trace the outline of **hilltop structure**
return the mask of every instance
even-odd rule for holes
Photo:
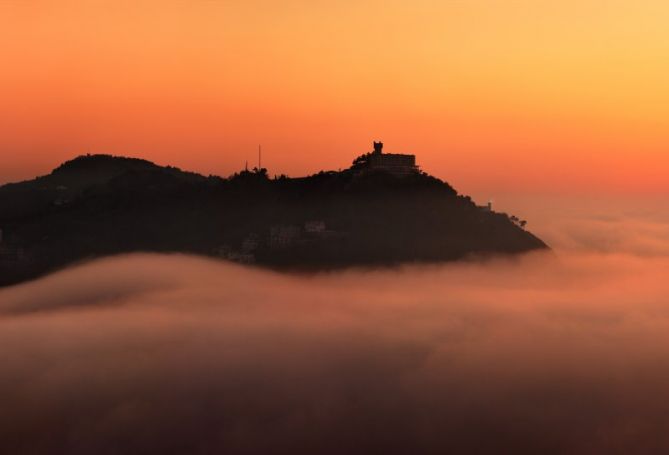
[[[382,142],[375,142],[373,151],[357,157],[349,170],[324,172],[299,178],[269,178],[264,168],[241,172],[226,179],[185,172],[173,167],[162,167],[144,160],[100,155],[79,157],[65,163],[49,174],[33,180],[0,186],[0,286],[18,283],[83,259],[130,252],[176,252],[212,255],[245,264],[256,264],[281,270],[326,270],[357,266],[395,265],[405,263],[449,261],[495,254],[512,254],[548,248],[543,242],[526,230],[526,222],[517,217],[478,206],[467,196],[461,195],[447,183],[418,170],[414,155],[384,154]]]
[[[364,155],[354,161],[354,166],[360,168],[360,170],[368,172],[384,172],[399,177],[403,177],[414,174],[418,172],[415,155],[407,154],[393,154],[383,153],[383,142],[373,142],[374,151]]]

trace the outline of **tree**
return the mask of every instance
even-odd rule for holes
[[[366,164],[371,154],[372,153],[368,153],[361,155],[354,159],[352,163],[353,167],[355,168],[363,166]]]

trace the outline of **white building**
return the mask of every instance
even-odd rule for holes
[[[309,221],[305,222],[304,228],[305,232],[310,233],[323,233],[326,229],[326,225],[324,221],[320,220],[311,220],[313,221]]]

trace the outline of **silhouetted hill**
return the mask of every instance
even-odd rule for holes
[[[10,219],[44,211],[61,201],[71,200],[84,196],[89,192],[121,184],[125,180],[134,179],[136,184],[141,185],[140,179],[157,184],[160,179],[164,184],[170,181],[174,184],[191,182],[195,183],[205,181],[205,177],[195,173],[185,172],[173,167],[161,167],[147,160],[106,155],[84,155],[63,163],[49,174],[32,180],[0,186],[0,219]]]
[[[470,198],[460,195],[448,184],[424,173],[417,172],[401,178],[381,172],[360,172],[356,167],[338,172],[324,172],[301,178],[269,178],[265,169],[241,172],[228,178],[207,177],[170,167],[162,167],[145,160],[104,155],[86,155],[64,163],[50,174],[33,180],[0,187],[0,228],[4,232],[0,250],[0,285],[14,283],[79,260],[105,255],[135,251],[180,252],[203,254],[284,269],[312,270],[360,265],[384,265],[408,262],[445,261],[476,255],[523,252],[547,247],[543,242],[521,227],[524,223],[517,219],[476,206]]]

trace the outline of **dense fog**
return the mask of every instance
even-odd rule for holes
[[[659,217],[608,211],[608,217],[573,216],[540,226],[556,251],[512,259],[376,270],[351,269],[343,272],[312,275],[287,275],[189,256],[134,255],[109,258],[77,266],[30,283],[0,290],[0,453],[98,454],[113,453],[464,453],[648,453],[669,451],[669,224]]]

